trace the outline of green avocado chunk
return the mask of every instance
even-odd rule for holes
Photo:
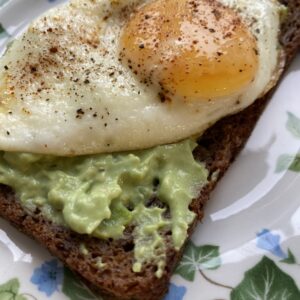
[[[151,262],[156,264],[158,268],[156,274],[159,278],[165,265],[165,253],[166,247],[162,232],[171,231],[173,244],[176,249],[180,248],[187,236],[188,227],[195,217],[194,213],[189,210],[189,203],[198,195],[201,188],[207,181],[208,172],[202,164],[195,161],[192,152],[196,145],[192,140],[186,140],[175,144],[159,146],[150,149],[128,153],[105,154],[71,157],[59,157],[35,154],[6,152],[1,152],[0,159],[0,182],[12,187],[17,194],[23,206],[26,210],[32,211],[39,208],[45,217],[56,223],[66,226],[81,234],[88,234],[100,238],[121,238],[126,225],[133,225],[134,246],[135,262],[132,269],[136,272],[140,272],[144,263]],[[154,199],[160,199],[160,205],[153,205]]]

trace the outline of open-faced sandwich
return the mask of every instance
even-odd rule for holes
[[[160,300],[167,291],[170,277],[197,222],[203,215],[203,207],[211,191],[247,140],[273,89],[300,46],[300,0],[251,0],[73,0],[48,12],[32,23],[28,29],[10,45],[0,62],[0,214],[18,228],[44,245],[91,288],[106,299],[149,300]]]

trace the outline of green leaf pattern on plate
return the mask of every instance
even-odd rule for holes
[[[0,39],[6,38],[10,36],[9,35],[6,30],[0,22]]]
[[[300,172],[300,154],[293,155],[287,154],[284,154],[280,155],[277,161],[276,170],[274,171],[278,172],[278,173],[288,169],[289,170],[296,172]]]
[[[296,259],[294,255],[291,251],[292,250],[288,249],[288,257],[280,261],[283,263],[290,264],[297,264],[297,263]]]
[[[69,269],[65,268],[64,271],[64,278],[62,292],[70,298],[70,300],[102,300],[102,298],[98,297],[97,297],[88,289],[85,286]]]
[[[180,275],[184,278],[189,281],[193,281],[195,276],[195,272],[200,269],[201,270],[209,269],[211,270],[219,268],[221,264],[220,256],[219,251],[219,247],[212,245],[196,246],[191,240],[187,246],[186,250],[181,261],[176,270],[175,273]]]
[[[290,112],[288,112],[288,118],[287,125],[286,125],[288,130],[291,132],[294,137],[300,139],[300,120],[297,116]]]
[[[182,261],[177,268],[175,273],[190,281],[194,281],[196,270],[210,283],[222,288],[231,289],[230,300],[300,300],[300,292],[293,278],[279,268],[273,260],[265,256],[253,267],[244,273],[244,277],[240,283],[235,287],[222,284],[208,278],[203,272],[203,270],[217,270],[221,265],[221,260],[218,246],[212,245],[196,246],[193,242],[189,242],[184,255]],[[64,278],[62,292],[71,300],[104,300],[99,296],[95,295],[68,269],[64,267]],[[30,296],[30,299],[37,299],[33,296],[28,294],[19,294],[20,285],[19,280],[15,278],[9,281],[4,284],[0,285],[0,300],[28,300],[26,296]],[[294,255],[290,249],[288,249],[288,257],[278,262],[293,265],[298,266]]]
[[[0,40],[9,38],[10,36],[10,35],[5,28],[1,22],[0,25]],[[11,0],[0,0],[0,8],[5,4]]]
[[[284,154],[280,155],[277,161],[275,171],[277,173],[287,170],[293,171],[296,172],[300,172],[300,153],[295,153],[297,154]],[[288,120],[286,126],[286,127],[293,137],[300,139],[300,120],[297,116],[290,112],[288,112]]]
[[[296,300],[300,299],[300,292],[293,279],[289,275],[285,273],[270,259],[266,257],[262,257],[264,258],[254,267],[245,273],[245,276],[243,280],[231,293],[231,300]]]
[[[23,295],[19,295],[19,290],[20,284],[18,279],[14,278],[5,283],[1,285],[0,286],[0,299],[3,300],[28,300]]]
[[[68,269],[64,267],[64,279],[63,283],[62,292],[71,300],[104,300],[100,296],[96,296]],[[30,294],[24,293],[20,295],[19,291],[20,286],[19,279],[15,278],[5,283],[0,286],[0,300],[37,300],[37,298]]]

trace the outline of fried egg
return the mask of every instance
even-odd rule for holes
[[[0,150],[51,154],[66,156],[143,149],[162,144],[173,143],[192,136],[198,136],[213,123],[225,116],[242,110],[268,91],[276,81],[280,73],[281,52],[278,39],[282,7],[276,0],[129,0],[73,0],[48,12],[32,23],[29,27],[8,49],[0,61]]]

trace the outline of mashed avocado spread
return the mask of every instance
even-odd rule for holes
[[[125,227],[130,224],[135,226],[133,231],[135,262],[132,269],[136,272],[141,271],[143,263],[150,262],[156,264],[158,268],[156,275],[160,277],[165,264],[165,257],[166,245],[161,233],[171,230],[173,244],[176,249],[180,248],[186,238],[188,226],[194,218],[194,213],[189,210],[189,205],[207,180],[207,170],[199,163],[194,160],[192,152],[196,145],[191,139],[176,144],[160,146],[151,149],[130,153],[104,154],[74,157],[58,157],[34,154],[2,152],[0,158],[0,182],[10,186],[15,190],[24,208],[30,211],[34,210],[38,207],[46,217],[55,222],[69,227],[78,233],[91,235],[101,238],[112,238],[116,239],[122,237]],[[159,199],[163,205],[151,205],[155,196]]]

